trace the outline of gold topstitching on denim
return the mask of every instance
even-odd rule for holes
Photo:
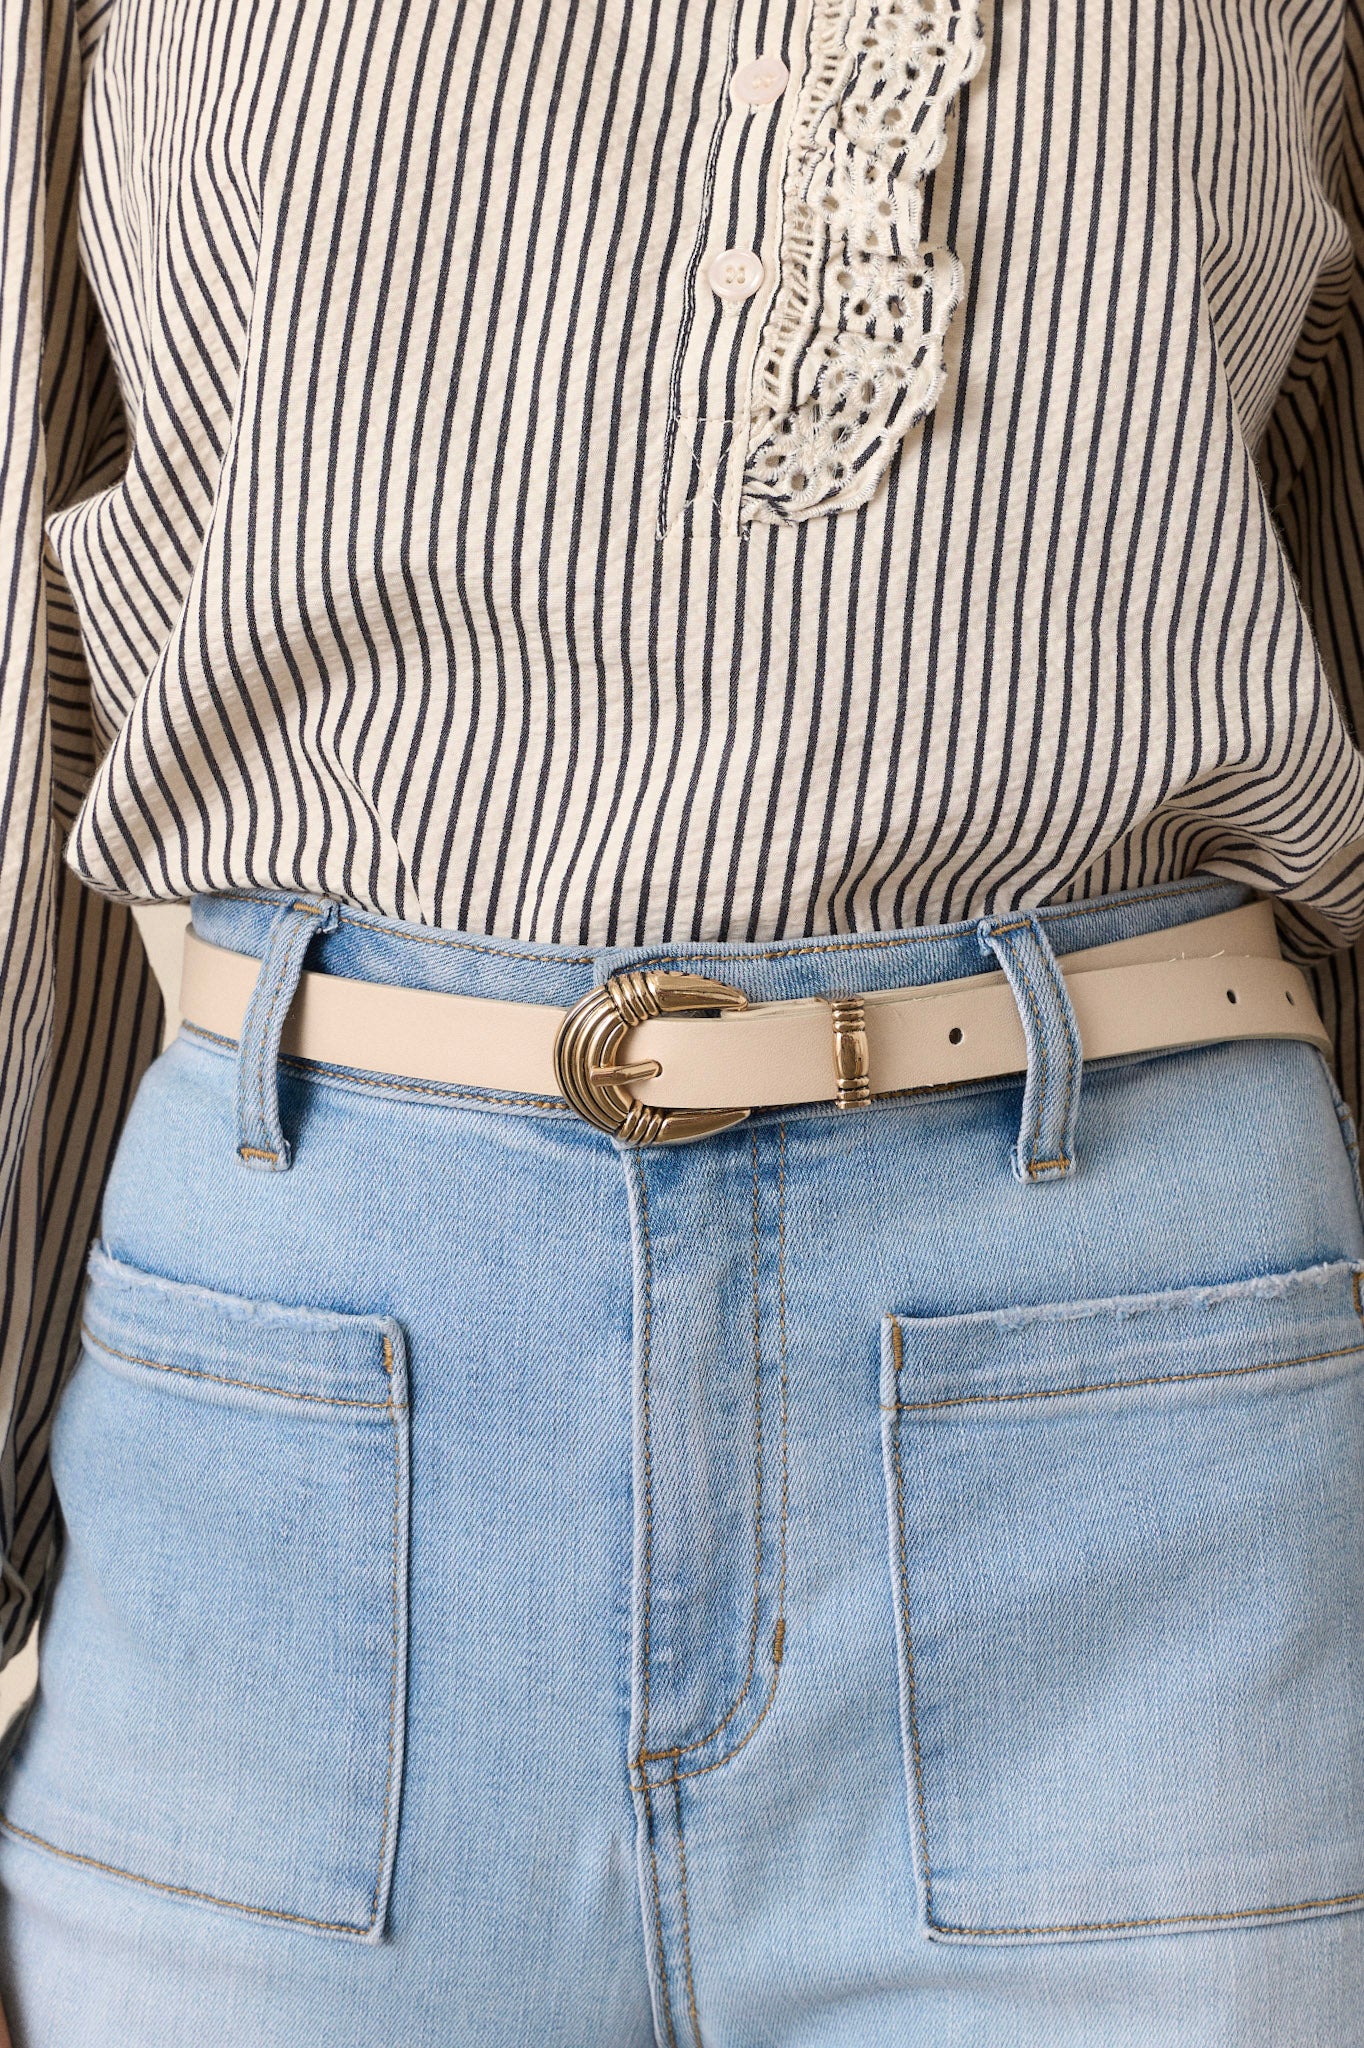
[[[373,1921],[363,1924],[340,1921],[327,1921],[268,1907],[249,1904],[188,1887],[175,1885],[147,1877],[114,1864],[61,1847],[35,1832],[22,1828],[7,1815],[0,1813],[0,1826],[15,1837],[27,1841],[62,1860],[130,1881],[153,1891],[284,1923],[304,1925],[324,1932],[363,1934],[372,1930]]]
[[[1364,1890],[1278,1905],[1259,1906],[1215,1912],[1187,1913],[1106,1921],[1009,1926],[972,1927],[929,1920],[934,1931],[969,1938],[1082,1934],[1096,1934],[1150,1928],[1223,1924],[1255,1919],[1277,1919],[1323,1911],[1364,1902]]]
[[[391,929],[391,922],[378,913],[366,913],[338,903],[338,920],[361,929],[372,930],[399,943],[414,942],[523,962],[532,967],[539,964],[537,957],[520,952],[513,946],[500,946],[430,931],[411,929],[395,934]],[[280,907],[279,898],[247,890],[225,892],[229,900],[255,903],[276,909]],[[591,949],[562,948],[563,953],[572,959],[590,965]]]
[[[673,1787],[677,1836],[681,1897],[684,1965],[688,1999],[688,2008],[696,2048],[704,2048],[701,2034],[694,1978],[691,1944],[687,1865],[683,1827],[680,1785],[675,1773],[671,1781]]]
[[[857,934],[793,947],[778,941],[761,947],[733,947],[681,955],[688,966],[701,961],[727,961],[734,967],[746,959],[782,959],[855,951],[887,951],[941,940],[940,930],[922,930],[885,937],[874,934]],[[541,964],[539,958],[508,947],[414,928],[394,935],[386,919],[376,913],[363,913],[338,902],[338,922],[376,932],[399,943],[412,942],[517,961],[532,971]],[[1221,877],[1200,881],[1190,879],[1158,884],[1124,894],[1124,904],[1141,903],[1182,894],[1196,895],[1228,887]],[[1039,906],[1038,913],[1050,922],[1094,915],[1114,907],[1112,898]],[[251,902],[278,908],[278,899],[256,891],[226,891],[229,900]],[[612,948],[604,946],[597,948],[563,948],[563,955],[578,964],[590,964],[595,956]],[[656,964],[679,959],[663,941],[658,948]]]
[[[788,1422],[788,1384],[785,1275],[785,1178],[786,1128],[784,1120],[778,1125],[779,1137],[778,1260],[779,1276],[781,1376],[782,1485],[779,1546],[778,1627],[785,1633],[784,1602],[787,1572],[787,1522],[789,1497]],[[783,1658],[775,1658],[766,1698],[760,1711],[744,1733],[724,1755],[704,1765],[685,1771],[674,1770],[670,1783],[708,1773],[724,1766],[750,1741],[774,1704],[784,1662]]]
[[[650,1384],[652,1333],[652,1248],[648,1220],[647,1193],[642,1154],[637,1150],[631,1154],[639,1197],[642,1247],[641,1414],[645,1516],[641,1630],[642,1668],[642,1697],[639,1765],[643,1763],[650,1713],[651,1621],[651,1587],[653,1540],[653,1495]]]
[[[444,1084],[424,1083],[395,1076],[373,1074],[327,1062],[281,1053],[279,1062],[307,1078],[320,1076],[348,1084],[385,1089],[394,1094],[424,1094],[448,1101],[475,1101],[508,1108],[539,1108],[558,1113],[567,1121],[572,1114],[562,1098],[545,1098],[513,1092],[499,1094],[454,1083]],[[180,1027],[183,1032],[229,1052],[237,1051],[238,1041],[186,1019]],[[263,1155],[273,1159],[279,1155],[271,1153]]]
[[[1128,1389],[1241,1376],[1293,1369],[1306,1365],[1351,1356],[1364,1351],[1364,1340],[1341,1348],[1285,1360],[1271,1360],[1252,1364],[1159,1375],[1150,1375],[1106,1382],[1014,1391],[962,1395],[915,1402],[896,1402],[896,1412],[909,1413],[970,1405],[997,1404],[1124,1391]]]
[[[737,1714],[749,1692],[754,1677],[761,1620],[761,1587],[764,1467],[761,1380],[760,1211],[760,1191],[757,1131],[751,1128],[752,1192],[752,1282],[755,1448],[754,1574],[752,1613],[747,1666],[740,1691],[723,1717],[708,1733],[687,1743],[652,1752],[642,1750],[637,1761],[642,1765],[687,1754],[711,1743]]]
[[[373,1400],[354,1397],[339,1397],[256,1382],[126,1353],[110,1344],[87,1325],[82,1323],[81,1336],[88,1345],[118,1359],[147,1369],[206,1381],[311,1404],[390,1412],[393,1408],[391,1396],[386,1400]],[[382,1340],[387,1348],[389,1339]]]
[[[784,1600],[787,1570],[787,1528],[789,1497],[788,1394],[785,1264],[785,1190],[786,1126],[784,1120],[778,1123],[779,1147],[778,1192],[778,1279],[781,1379],[781,1458],[782,1476],[779,1533],[779,1564],[777,1629],[785,1636]],[[783,1659],[774,1655],[772,1675],[764,1705],[744,1735],[721,1757],[704,1766],[683,1772],[677,1769],[678,1760],[714,1739],[733,1717],[748,1690],[756,1661],[756,1641],[760,1618],[755,1611],[754,1646],[743,1690],[727,1715],[709,1735],[687,1744],[639,1755],[637,1762],[641,1769],[652,1761],[673,1761],[673,1776],[661,1782],[675,1784],[681,1779],[705,1774],[724,1765],[747,1744],[774,1702]]]
[[[661,941],[655,965],[692,965],[700,961],[726,961],[733,967],[740,967],[745,959],[781,959],[855,951],[867,952],[893,950],[909,946],[941,942],[944,936],[942,928],[929,928],[884,937],[873,934],[854,934],[842,939],[814,942],[801,946],[790,946],[779,942],[763,947],[734,946],[724,949],[678,955]],[[1122,897],[1125,905],[1153,900],[1164,894],[1199,894],[1229,886],[1219,877],[1213,881],[1158,884],[1146,890],[1129,892]],[[1093,915],[1116,907],[1113,898],[1069,904],[1040,906],[1037,914],[1049,921]]]
[[[906,1706],[910,1730],[918,1821],[923,1865],[925,1918],[932,1924],[932,1879],[917,1706],[917,1690],[911,1625],[904,1481],[900,1439],[899,1403],[891,1426],[895,1482],[902,1626],[906,1680]],[[892,1345],[897,1375],[902,1366],[903,1353],[899,1322],[892,1318]]]
[[[478,1101],[494,1106],[512,1108],[538,1108],[560,1113],[566,1122],[573,1115],[562,1098],[541,1098],[534,1095],[510,1092],[501,1094],[456,1084],[428,1084],[393,1076],[368,1074],[333,1063],[306,1059],[296,1055],[281,1055],[281,1063],[305,1076],[319,1074],[347,1084],[383,1088],[395,1093],[425,1094],[452,1101]]]
[[[291,980],[286,960],[276,964],[275,982],[264,1027],[261,1033],[257,1066],[257,1085],[260,1125],[263,1130],[269,1127],[265,1098],[267,1066],[269,1062],[269,1049],[274,1020],[287,983]],[[302,915],[306,918],[315,918],[326,906],[296,903],[290,907],[290,915]],[[253,1155],[276,1160],[278,1155],[272,1152],[261,1152]]]
[[[651,1789],[647,1777],[643,1784],[646,1813],[646,1829],[648,1838],[652,1873],[652,1884],[656,1940],[662,2001],[669,2048],[676,2048],[676,2039],[671,2006],[671,1998],[668,1981]]]
[[[393,1623],[393,1635],[390,1680],[389,1735],[384,1803],[380,1831],[380,1851],[370,1909],[370,1928],[378,1919],[379,1898],[388,1859],[389,1831],[396,1751],[401,1629],[401,1595],[399,1571],[401,1544],[402,1466],[398,1419],[399,1410],[392,1400],[393,1354],[391,1340],[385,1332],[383,1340],[385,1369],[390,1375],[388,1411],[393,1431],[394,1461],[394,1504],[391,1596]]]
[[[127,1880],[162,1894],[186,1898],[260,1918],[309,1927],[322,1932],[365,1934],[372,1931],[377,1921],[379,1896],[386,1863],[396,1747],[401,1604],[399,1582],[401,1519],[401,1456],[398,1417],[407,1413],[406,1404],[396,1404],[390,1399],[377,1405],[384,1408],[392,1425],[395,1478],[392,1581],[393,1619],[393,1647],[390,1690],[388,1762],[377,1871],[368,1921],[361,1925],[344,1921],[330,1921],[219,1896],[196,1888],[174,1885],[62,1847],[14,1822],[9,1816],[0,1812],[0,1825],[14,1835],[66,1861]],[[384,1337],[386,1367],[392,1363],[391,1339]]]
[[[1030,1175],[1043,1170],[1069,1169],[1071,1161],[1063,1155],[1051,1160],[1037,1160],[1036,1153],[1041,1134],[1041,1123],[1047,1105],[1046,1096],[1047,1057],[1044,1028],[1030,973],[1018,948],[1010,947],[1033,1014],[1038,1034],[1038,1097],[1033,1131],[1028,1145],[1028,1170]],[[1067,1054],[1067,1072],[1066,1079],[1067,1105],[1074,1080],[1074,1049],[1069,1028],[1064,1032]],[[995,928],[995,936],[1023,929],[1031,929],[1030,920],[1023,918],[1012,924]]]
[[[907,1699],[925,1880],[925,1916],[933,1931],[969,1939],[1119,1932],[1149,1927],[1223,1924],[1252,1919],[1287,1917],[1364,1902],[1364,1891],[1276,1906],[1261,1906],[1222,1912],[1190,1913],[1098,1922],[972,1927],[934,1920],[932,1908],[932,1887],[922,1761],[917,1723],[916,1694],[911,1633],[903,1475],[899,1436],[899,1416],[918,1407],[951,1406],[957,1402],[910,1404],[897,1402],[892,1407],[900,1570],[902,1622],[906,1653]],[[1124,1385],[1163,1384],[1171,1380],[1225,1376],[1221,1371],[1167,1376],[1146,1381],[1110,1383],[1100,1387],[1052,1390],[1058,1393],[1120,1390]],[[890,1318],[896,1376],[903,1367],[903,1338],[899,1318]],[[1364,1349],[1363,1344],[1284,1363],[1290,1365],[1318,1362]],[[1272,1364],[1225,1369],[1226,1374],[1280,1369]],[[966,1402],[1031,1397],[1003,1395],[963,1397]]]

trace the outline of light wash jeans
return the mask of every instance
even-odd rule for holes
[[[1304,1046],[1252,1042],[1081,1068],[1053,955],[1233,907],[1244,892],[1205,882],[930,933],[595,953],[476,940],[268,898],[197,902],[205,935],[266,959],[241,1053],[187,1029],[154,1066],[130,1113],[92,1261],[83,1356],[61,1407],[54,1454],[67,1540],[45,1630],[41,1693],[3,1787],[1,1977],[17,2048],[1194,2048],[1356,2048],[1364,2038],[1364,1248],[1353,1156],[1323,1061]],[[680,961],[769,998],[865,991],[1007,968],[1030,1034],[1030,1076],[873,1103],[772,1113],[687,1148],[626,1151],[556,1105],[275,1062],[278,1024],[310,938],[310,967],[412,985],[563,1004],[621,965]]]

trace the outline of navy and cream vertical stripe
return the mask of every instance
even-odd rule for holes
[[[3,646],[0,705],[4,1466],[0,1466],[9,1637],[21,1635],[48,1560],[47,1421],[71,1347],[77,1265],[110,1149],[156,1025],[123,903],[227,888],[303,888],[429,925],[556,942],[755,937],[930,922],[1214,870],[1275,893],[1341,1027],[1345,1077],[1358,1075],[1356,937],[1364,926],[1364,377],[1360,0],[1351,0],[405,0],[242,7],[229,0],[7,0],[0,16]]]

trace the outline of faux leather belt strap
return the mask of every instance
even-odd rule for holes
[[[1237,911],[1061,957],[1086,1060],[1250,1038],[1298,1040],[1328,1051],[1330,1042],[1303,974],[1281,958],[1272,909],[1260,901]],[[554,1049],[567,1013],[558,1008],[413,989],[305,972],[283,1032],[284,1054],[398,1078],[559,1100]],[[844,1043],[836,1054],[835,1011],[829,1002],[813,999],[753,1004],[716,1017],[654,1016],[630,1029],[619,1057],[631,1067],[630,1092],[639,1103],[682,1109],[735,1109],[840,1100],[839,1058],[846,1059],[849,1007],[844,1003]],[[844,1073],[842,1100],[949,1085],[1025,1071],[1026,1051],[1015,1000],[1002,973],[992,972],[949,983],[871,993],[860,999],[858,1051],[869,1086],[850,1098]],[[239,1039],[259,966],[257,959],[210,945],[186,932],[182,1006],[185,1022],[228,1040]],[[658,1074],[634,1077],[654,1063]]]

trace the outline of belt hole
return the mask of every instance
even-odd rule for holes
[[[1295,1006],[1295,1000],[1291,991],[1286,991],[1286,999],[1290,1006]]]
[[[957,1045],[962,1042],[964,1034],[960,1027],[952,1027],[949,1031],[948,1035],[949,1043]]]
[[[1236,993],[1232,988],[1226,991],[1228,1002],[1235,1005],[1238,999]]]

